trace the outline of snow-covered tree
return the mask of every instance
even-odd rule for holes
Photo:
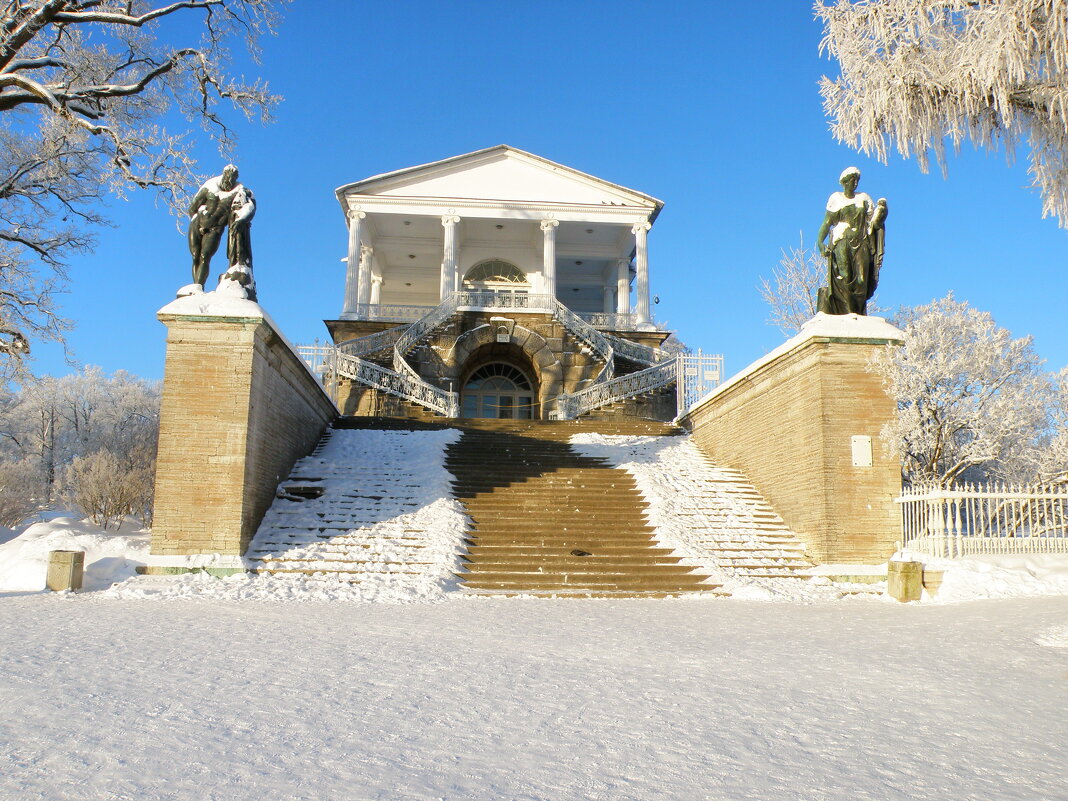
[[[1014,339],[1009,331],[996,325],[991,316],[949,296],[929,304],[900,310],[894,322],[905,331],[904,346],[880,351],[869,367],[883,377],[899,411],[882,435],[901,452],[905,477],[913,483],[954,484],[969,470],[979,468],[988,476],[1012,476],[1021,470],[1021,459],[1033,459],[1048,428],[1053,392],[1051,376],[1042,369],[1042,361],[1034,351],[1030,337]]]
[[[1027,143],[1033,185],[1041,191],[1044,215],[1056,215],[1061,225],[1068,228],[1068,0],[817,0],[814,11],[825,27],[821,49],[839,62],[840,77],[821,80],[821,93],[837,139],[885,161],[892,146],[906,158],[915,155],[922,170],[927,171],[931,152],[945,172],[945,145],[948,140],[956,151],[965,139],[988,149],[1004,148],[1010,159],[1019,143]]]
[[[787,337],[797,333],[803,324],[814,317],[817,311],[818,292],[821,286],[826,286],[829,280],[827,258],[821,255],[818,251],[806,248],[802,236],[798,246],[783,250],[779,266],[773,269],[771,281],[761,276],[759,289],[761,297],[768,305],[771,312],[766,322],[777,326]],[[867,315],[876,315],[884,313],[876,301],[877,295],[867,303]]]
[[[88,498],[106,504],[117,503],[125,510],[122,514],[137,514],[147,521],[150,515],[160,398],[158,385],[119,371],[109,377],[96,367],[89,367],[79,374],[27,381],[15,392],[7,392],[0,399],[0,474],[10,475],[12,480],[3,482],[3,489],[19,496],[13,506],[34,508],[49,504],[57,497],[64,497],[80,506]],[[83,507],[87,514],[98,514],[99,509]],[[76,461],[82,460],[80,468],[72,468]]]
[[[771,311],[767,322],[776,326],[787,336],[797,333],[803,324],[816,315],[818,290],[827,280],[827,260],[816,251],[806,248],[802,239],[799,245],[783,251],[779,266],[773,269],[771,281],[761,276],[759,289],[762,298],[768,305]]]
[[[99,210],[104,198],[137,187],[155,190],[177,209],[183,207],[188,190],[200,185],[187,131],[168,131],[163,124],[178,119],[197,122],[227,151],[232,139],[221,110],[225,104],[250,117],[266,117],[275,101],[263,83],[248,84],[227,76],[230,43],[243,39],[255,55],[256,37],[274,28],[276,7],[286,0],[181,0],[157,5],[143,0],[0,0],[0,371],[25,357],[34,338],[62,340],[66,324],[54,305],[54,292],[63,282],[69,257],[92,246],[91,227],[105,222]]]

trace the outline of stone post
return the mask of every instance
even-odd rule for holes
[[[341,319],[355,319],[357,315],[357,309],[359,301],[359,274],[361,247],[362,220],[366,218],[366,213],[361,211],[349,211],[348,246],[344,305],[341,315]]]
[[[461,218],[454,215],[446,215],[441,217],[444,233],[443,259],[441,269],[439,294],[441,302],[445,301],[457,288],[458,259],[457,238],[457,228]]]
[[[649,280],[648,269],[648,256],[647,235],[652,225],[647,222],[641,222],[632,226],[632,232],[635,236],[636,252],[635,260],[637,272],[636,279],[636,321],[639,326],[649,325],[651,321]]]
[[[551,299],[555,299],[557,287],[556,280],[556,260],[555,237],[556,231],[560,221],[552,219],[542,220],[540,225],[543,235],[543,280],[544,292]]]

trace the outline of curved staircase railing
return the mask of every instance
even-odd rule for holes
[[[406,325],[402,324],[383,331],[344,341],[336,345],[338,353],[358,357],[366,357],[391,352],[398,338],[403,334]]]
[[[557,405],[557,416],[573,417],[598,407],[667,385],[675,379],[676,367],[673,354],[603,333],[553,297],[518,293],[508,294],[479,291],[454,292],[444,301],[414,322],[339,343],[333,365],[338,375],[419,404],[439,414],[455,418],[459,413],[459,395],[439,388],[424,380],[406,359],[406,354],[462,308],[494,309],[517,309],[548,312],[577,340],[603,362],[603,367],[587,388],[576,393],[561,396]],[[625,358],[652,367],[613,379],[616,353]],[[370,361],[367,357],[387,354],[391,349],[393,370]]]
[[[558,397],[555,415],[558,419],[573,419],[589,411],[659,389],[677,382],[679,366],[677,358],[671,358],[663,362],[643,370],[613,378],[590,386],[571,394],[564,394]]]
[[[338,352],[335,361],[335,369],[339,375],[387,393],[419,404],[430,410],[449,418],[459,416],[459,395],[454,392],[448,392],[432,385],[420,378],[394,371],[358,357]]]
[[[571,334],[594,351],[605,364],[598,376],[594,378],[592,383],[595,384],[610,380],[614,373],[614,360],[615,352],[612,343],[607,336],[603,334],[576,314],[554,298],[550,298],[550,309],[556,319],[560,321]]]

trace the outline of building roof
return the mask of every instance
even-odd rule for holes
[[[497,146],[374,176],[339,187],[335,192],[344,211],[354,196],[475,199],[499,202],[532,203],[558,203],[592,206],[617,206],[645,209],[651,222],[658,214],[664,203],[652,196],[615,184],[525,151],[503,144]]]

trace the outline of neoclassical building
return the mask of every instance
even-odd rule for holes
[[[344,414],[430,414],[451,417],[570,418],[607,409],[669,419],[676,413],[678,345],[652,317],[650,295],[649,233],[664,204],[657,199],[506,145],[502,145],[345,184],[336,191],[348,232],[344,303],[336,319],[326,321],[335,345],[339,406]]]

